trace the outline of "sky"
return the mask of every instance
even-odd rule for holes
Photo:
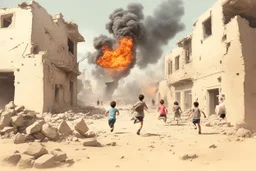
[[[165,0],[98,0],[38,0],[36,1],[42,5],[51,15],[62,13],[65,19],[73,21],[78,24],[80,33],[84,36],[86,42],[79,44],[78,49],[79,56],[77,57],[80,59],[89,51],[93,51],[93,39],[101,34],[109,34],[105,29],[105,25],[109,20],[108,18],[114,9],[119,8],[126,8],[127,5],[132,2],[142,3],[144,7],[144,12],[145,16],[152,14],[156,6]],[[176,45],[176,42],[191,33],[193,24],[197,19],[202,14],[214,4],[218,0],[183,0],[184,3],[185,13],[182,19],[182,21],[186,26],[185,30],[176,35],[172,40],[170,40],[168,45],[164,47],[164,54],[160,60],[164,61],[164,56],[170,52]],[[30,2],[29,0],[0,0],[0,8],[13,7],[20,3],[25,1]],[[80,70],[85,69],[90,70],[91,66],[90,67],[87,63],[85,59],[80,65]],[[149,67],[154,68],[154,65]]]

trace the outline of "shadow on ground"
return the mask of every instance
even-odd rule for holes
[[[145,137],[150,137],[157,136],[161,136],[161,134],[154,134],[150,133],[146,133],[140,136]]]

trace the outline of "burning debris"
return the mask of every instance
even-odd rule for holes
[[[115,10],[109,17],[110,21],[106,26],[106,28],[113,37],[112,38],[102,35],[94,39],[94,45],[96,52],[89,55],[89,63],[98,65],[92,73],[97,79],[101,79],[105,75],[111,76],[113,80],[118,82],[122,78],[128,76],[131,70],[135,65],[142,69],[146,68],[150,64],[156,64],[161,57],[162,53],[162,46],[167,45],[169,40],[175,36],[176,34],[184,29],[184,25],[180,20],[184,13],[184,9],[182,1],[178,0],[167,0],[158,6],[154,12],[153,16],[147,16],[145,19],[143,12],[143,5],[138,3],[129,4],[126,10],[120,8]]]

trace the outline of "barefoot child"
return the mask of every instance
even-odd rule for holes
[[[160,112],[160,114],[158,118],[158,120],[164,119],[163,120],[165,123],[167,119],[167,112],[168,112],[166,107],[164,105],[164,100],[160,100],[160,104],[158,108],[158,112]]]
[[[194,109],[192,109],[189,115],[190,118],[191,114],[193,114],[193,123],[195,127],[196,130],[197,128],[196,124],[197,125],[198,125],[199,132],[197,133],[201,134],[201,127],[200,123],[201,113],[203,114],[206,119],[206,116],[204,112],[200,109],[197,107],[199,107],[199,103],[198,102],[194,102]]]
[[[175,116],[174,117],[174,121],[176,118],[177,124],[178,126],[181,115],[182,111],[180,107],[178,102],[174,102],[174,104],[173,111]]]
[[[108,116],[109,116],[108,121],[109,125],[111,129],[111,131],[112,133],[114,129],[114,125],[116,121],[116,116],[119,116],[120,113],[119,113],[118,109],[114,108],[116,107],[116,102],[114,101],[113,100],[110,104],[111,108],[107,111],[105,115]]]
[[[140,132],[143,126],[144,116],[144,110],[147,110],[148,108],[146,104],[143,100],[144,100],[144,95],[143,96],[142,94],[138,96],[139,100],[133,107],[134,112],[135,110],[135,117],[134,124],[139,123],[140,123],[140,127],[137,132],[137,135],[140,135]]]

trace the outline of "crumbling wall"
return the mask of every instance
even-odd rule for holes
[[[69,27],[76,27],[76,25],[65,22],[63,18],[62,14],[57,15],[53,17],[47,13],[47,11],[38,4],[33,2],[34,9],[32,11],[33,14],[32,41],[34,44],[34,54],[38,51],[44,51],[48,53],[43,57],[44,65],[44,111],[59,112],[63,112],[72,105],[76,105],[77,101],[77,75],[79,74],[78,70],[77,57],[77,41],[83,41],[83,39],[79,33],[73,30],[71,31]],[[69,50],[68,43],[68,39],[72,40],[74,44],[73,55]],[[58,95],[60,99],[56,100],[56,90],[58,91]]]
[[[0,62],[0,72],[13,72],[15,77],[15,93],[14,100],[17,105],[24,105],[32,110],[38,111],[42,111],[43,97],[43,84],[42,61],[38,55],[36,59],[31,52],[32,44],[31,44],[32,18],[32,14],[30,8],[25,9],[17,8],[13,8],[9,9],[0,9],[0,15],[6,15],[13,14],[12,23],[8,28],[0,28],[0,55],[1,53]]]
[[[256,29],[249,26],[249,22],[247,20],[240,18],[242,17],[237,17],[238,27],[239,25],[240,36],[242,51],[242,58],[244,61],[243,65],[245,74],[241,74],[244,78],[243,82],[244,90],[243,99],[244,97],[244,110],[245,116],[244,120],[245,122],[245,126],[249,128],[249,129],[256,130],[256,109],[255,105],[256,99],[256,82],[255,78],[256,68],[256,60],[255,56],[256,52],[255,46],[256,38]],[[237,77],[241,77],[241,75],[239,76],[235,76]]]

